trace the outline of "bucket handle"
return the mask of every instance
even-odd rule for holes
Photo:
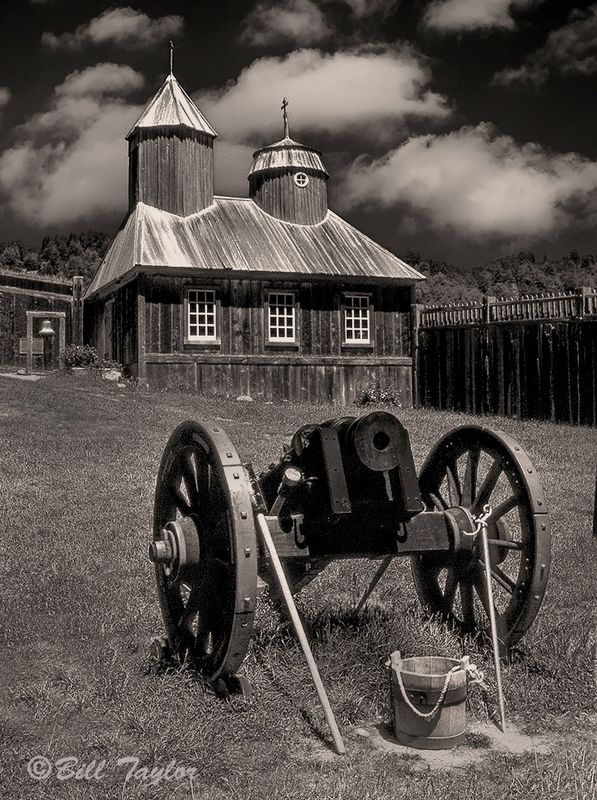
[[[416,708],[410,700],[403,683],[400,666],[402,662],[399,650],[391,655],[391,661],[392,667],[396,667],[395,672],[402,697],[405,703],[414,714],[423,719],[430,719],[435,715],[441,706],[447,693],[452,676],[452,674],[462,668],[462,664],[458,664],[451,668],[447,674],[442,690],[436,704],[432,710],[428,712],[423,712]]]

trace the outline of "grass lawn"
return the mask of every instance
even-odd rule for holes
[[[402,757],[375,749],[355,731],[356,726],[389,721],[391,710],[384,664],[389,653],[459,655],[460,643],[437,624],[424,621],[406,560],[396,561],[357,625],[349,613],[376,565],[358,560],[334,564],[299,596],[299,604],[313,626],[315,655],[350,752],[344,757],[331,756],[324,722],[299,646],[265,602],[259,607],[254,638],[243,668],[253,687],[251,700],[222,703],[187,671],[159,675],[150,657],[149,642],[162,631],[152,568],[147,559],[155,477],[163,447],[174,426],[184,419],[219,419],[244,457],[261,470],[279,455],[283,443],[302,424],[355,410],[306,405],[245,403],[177,394],[119,390],[88,378],[56,375],[34,384],[0,377],[0,517],[2,524],[0,603],[0,797],[11,798],[260,798],[479,798],[597,799],[596,635],[597,623],[597,545],[591,537],[597,446],[597,430],[501,419],[483,421],[518,438],[539,470],[552,513],[553,541],[552,572],[543,609],[504,674],[508,718],[529,732],[548,732],[554,744],[552,756],[487,754],[482,765],[461,770],[427,770],[416,755]],[[410,432],[417,468],[436,439],[453,426],[480,420],[455,414],[407,410],[399,413]],[[107,762],[97,779],[35,781],[27,775],[26,764],[37,753],[53,761],[71,755],[84,764]],[[138,774],[125,781],[130,763],[117,765],[120,758],[137,757],[141,768],[166,767],[171,760],[196,774],[151,785]],[[469,715],[483,718],[489,712],[479,689],[470,690]],[[486,671],[489,688],[494,688],[490,654],[473,652],[473,660]]]

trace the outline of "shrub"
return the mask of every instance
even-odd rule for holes
[[[66,345],[64,352],[64,368],[69,371],[74,367],[86,367],[97,366],[99,362],[99,358],[96,348],[89,345]]]
[[[400,407],[401,403],[399,390],[396,386],[382,384],[378,379],[374,379],[362,390],[357,395],[354,402],[359,406],[364,406],[378,404],[394,405]]]

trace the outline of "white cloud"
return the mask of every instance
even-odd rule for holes
[[[445,98],[429,90],[430,72],[423,59],[412,50],[378,46],[326,54],[316,50],[308,49],[295,51],[284,57],[265,57],[257,60],[241,72],[237,80],[219,90],[199,92],[194,96],[198,105],[224,137],[236,141],[261,143],[265,138],[281,134],[280,100],[284,95],[290,99],[291,136],[294,129],[340,133],[357,129],[359,133],[377,141],[383,140],[391,129],[411,118],[434,120],[444,118],[450,113]]]
[[[490,237],[503,238],[533,237],[573,225],[578,207],[583,206],[586,213],[595,213],[597,192],[597,164],[573,153],[552,154],[533,144],[520,145],[508,136],[499,135],[486,123],[473,128],[468,127],[448,134],[415,137],[383,158],[368,164],[357,159],[347,177],[341,194],[345,208],[365,204],[386,207],[409,207],[422,227],[429,225],[468,238]]]
[[[514,29],[515,25],[512,12],[516,7],[523,8],[532,4],[537,0],[432,0],[425,14],[425,23],[429,27],[445,33],[453,32],[492,28]]]
[[[6,107],[10,100],[12,96],[10,89],[6,87],[0,86],[0,111]]]
[[[344,0],[345,5],[349,6],[352,14],[356,19],[361,19],[378,14],[386,15],[394,9],[398,4],[400,0]]]
[[[182,17],[175,15],[169,15],[153,19],[144,13],[129,7],[111,8],[94,18],[89,23],[79,26],[75,31],[56,35],[50,32],[43,33],[41,42],[53,49],[62,48],[76,50],[89,45],[102,45],[111,44],[136,48],[148,47],[168,39],[181,31],[184,23]]]
[[[322,12],[312,0],[285,0],[281,3],[260,2],[245,19],[241,40],[256,46],[262,46],[284,41],[307,45],[321,42],[330,36],[332,32]]]
[[[16,215],[42,225],[50,225],[89,219],[124,208],[126,201],[127,169],[127,149],[123,138],[142,109],[126,101],[121,96],[143,84],[143,77],[126,66],[111,64],[100,64],[82,71],[71,73],[55,90],[49,109],[31,117],[20,129],[17,144],[0,154],[0,189],[5,195],[5,203]]]
[[[582,12],[575,11],[568,23],[550,33],[544,45],[529,55],[520,67],[503,70],[496,75],[494,81],[506,85],[518,81],[539,84],[546,80],[550,74],[573,75],[591,75],[597,73],[597,3]]]
[[[144,77],[129,66],[110,63],[101,63],[80,71],[74,71],[67,76],[61,85],[55,88],[56,95],[76,97],[100,96],[108,94],[124,94],[140,88],[144,85]]]
[[[216,193],[231,196],[244,196],[248,194],[248,184],[247,177],[255,148],[250,146],[218,138],[215,144],[214,173],[214,183]]]

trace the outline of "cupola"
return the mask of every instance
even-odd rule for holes
[[[216,132],[174,76],[172,69],[159,90],[146,107],[126,137],[129,143],[129,211],[139,202],[182,216],[186,216],[200,211],[213,203],[213,145]]]
[[[321,152],[298,142],[290,138],[287,109],[288,103],[285,97],[282,104],[284,124],[284,138],[255,152],[251,169],[248,176],[250,197],[265,211],[276,218],[289,222],[306,225],[313,225],[323,221],[328,211],[326,182],[329,177],[322,160]]]

